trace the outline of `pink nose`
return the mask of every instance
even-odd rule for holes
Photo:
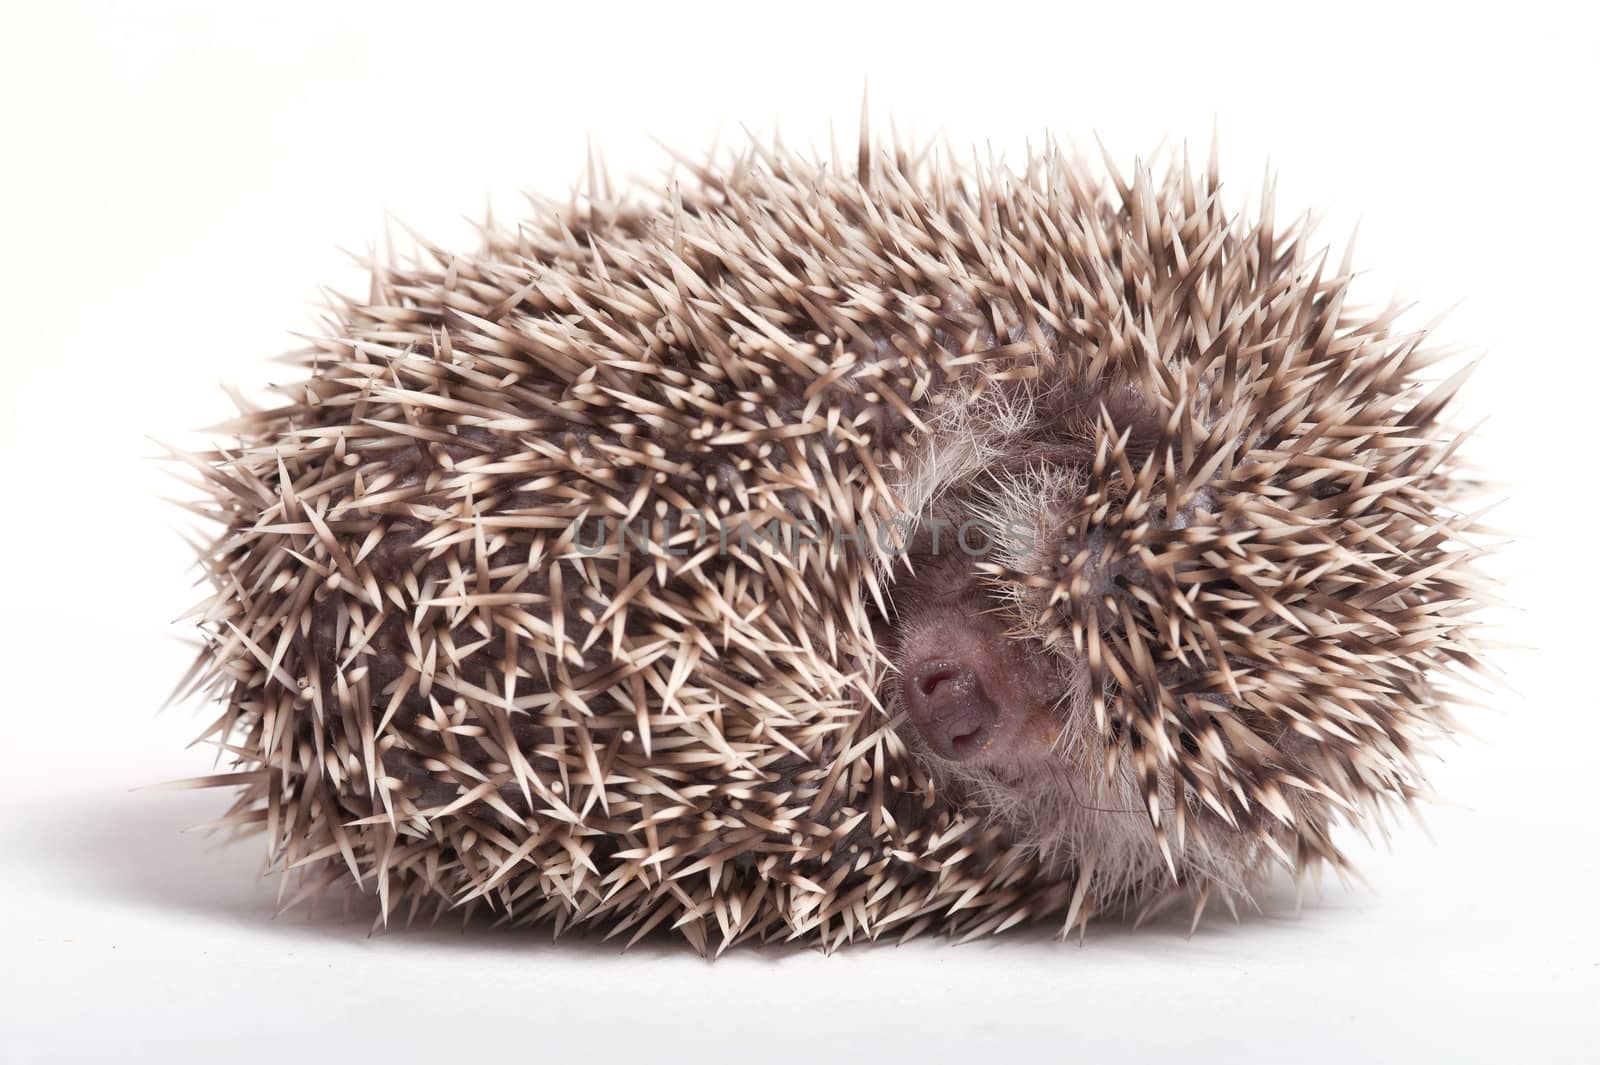
[[[978,673],[968,665],[954,659],[934,658],[924,660],[911,668],[903,678],[903,697],[913,722],[934,752],[942,757],[957,761],[972,758],[983,750],[992,734],[997,717],[997,708],[985,691]]]

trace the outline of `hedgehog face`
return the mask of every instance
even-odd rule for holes
[[[892,591],[894,618],[882,641],[898,675],[900,700],[929,753],[944,760],[972,765],[1021,765],[1048,755],[1086,706],[1089,677],[1082,652],[1062,626],[1051,573],[1063,558],[1088,553],[1076,592],[1080,598],[1104,595],[1120,568],[1103,564],[1080,519],[1096,475],[1096,456],[1105,435],[1112,435],[1135,461],[1146,462],[1160,434],[1160,421],[1148,405],[1126,389],[1048,391],[1018,390],[968,401],[951,400],[902,488],[919,513]]]
[[[1125,599],[1138,603],[1136,589],[1149,583],[1136,557],[1116,557],[1096,521],[1127,501],[1117,482],[1120,470],[1158,467],[1166,418],[1129,389],[1018,390],[954,404],[944,412],[902,487],[921,512],[892,591],[893,619],[881,632],[880,645],[895,668],[891,704],[905,713],[903,732],[944,792],[965,810],[997,822],[1019,843],[1080,864],[1097,858],[1123,882],[1167,874],[1160,836],[1150,832],[1145,781],[1134,756],[1142,738],[1128,723],[1133,705],[1158,701],[1153,692],[1123,691],[1117,679],[1093,670],[1083,621],[1089,618],[1114,631]],[[1229,879],[1254,857],[1248,834],[1221,819],[1198,815],[1192,829],[1213,837],[1183,862],[1205,861],[1207,876]],[[1142,517],[1145,528],[1179,535],[1211,497],[1205,489],[1175,507],[1157,482]],[[1180,662],[1163,662],[1145,680],[1167,689],[1198,689],[1199,677]],[[1171,789],[1170,769],[1158,786]]]

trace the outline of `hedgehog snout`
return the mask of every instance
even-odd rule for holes
[[[992,738],[998,714],[997,706],[987,693],[976,669],[955,658],[929,658],[916,665],[905,678],[903,696],[912,720],[931,748],[940,756],[954,760],[965,760],[979,754]]]
[[[946,761],[997,764],[1027,753],[1041,732],[1040,712],[1049,702],[1056,674],[1028,642],[1007,634],[1004,624],[960,601],[926,609],[902,628],[897,649],[901,702],[918,736],[930,753]]]

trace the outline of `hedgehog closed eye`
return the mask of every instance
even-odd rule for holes
[[[1225,211],[1214,164],[1104,173],[1054,148],[1011,173],[926,152],[880,151],[865,138],[854,173],[765,144],[672,187],[543,203],[515,230],[486,229],[481,247],[374,264],[369,295],[340,303],[279,404],[244,413],[228,446],[196,457],[220,530],[203,557],[214,591],[198,615],[206,643],[190,684],[222,705],[205,736],[233,758],[231,823],[269,831],[273,862],[308,895],[343,886],[377,897],[383,922],[461,910],[560,929],[587,924],[630,939],[669,928],[706,953],[747,941],[801,939],[823,946],[934,930],[962,937],[1048,919],[1067,932],[1096,915],[1248,895],[1273,869],[1345,868],[1335,828],[1402,807],[1421,792],[1420,752],[1451,727],[1452,676],[1474,670],[1475,537],[1447,414],[1461,375],[1435,380],[1422,339],[1348,300],[1351,265],[1327,266],[1305,227]]]

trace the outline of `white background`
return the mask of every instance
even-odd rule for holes
[[[1014,6],[988,1],[955,7],[744,3],[716,11],[676,5],[369,6],[8,4],[0,25],[0,827],[0,1061],[119,1060],[445,1061],[870,1060],[1592,1061],[1600,955],[1595,916],[1596,612],[1596,182],[1594,36],[1554,8],[1327,4]],[[666,159],[648,135],[689,151],[780,127],[788,143],[825,145],[830,118],[851,144],[865,77],[876,121],[1022,155],[1025,139],[1102,137],[1124,166],[1166,136],[1202,147],[1218,121],[1225,173],[1241,199],[1274,166],[1283,218],[1316,207],[1338,247],[1358,217],[1367,298],[1403,292],[1432,314],[1460,301],[1439,334],[1489,354],[1466,398],[1467,416],[1489,418],[1472,454],[1508,487],[1497,523],[1519,535],[1497,564],[1508,586],[1506,677],[1433,776],[1442,800],[1385,846],[1355,846],[1371,888],[1331,886],[1296,915],[1289,896],[1266,899],[1266,915],[1142,929],[1094,925],[1083,948],[1034,931],[958,948],[940,940],[847,950],[740,952],[711,965],[672,945],[637,949],[480,929],[421,929],[368,937],[368,918],[273,916],[258,843],[224,849],[185,827],[220,814],[223,794],[130,789],[209,770],[195,705],[155,712],[189,658],[172,622],[197,596],[179,513],[156,496],[184,491],[150,458],[231,412],[219,383],[251,389],[288,371],[266,361],[314,325],[320,285],[361,288],[348,257],[381,235],[386,210],[442,243],[465,246],[486,202],[515,217],[522,188],[564,193],[581,173],[589,137],[620,172],[658,173]]]

